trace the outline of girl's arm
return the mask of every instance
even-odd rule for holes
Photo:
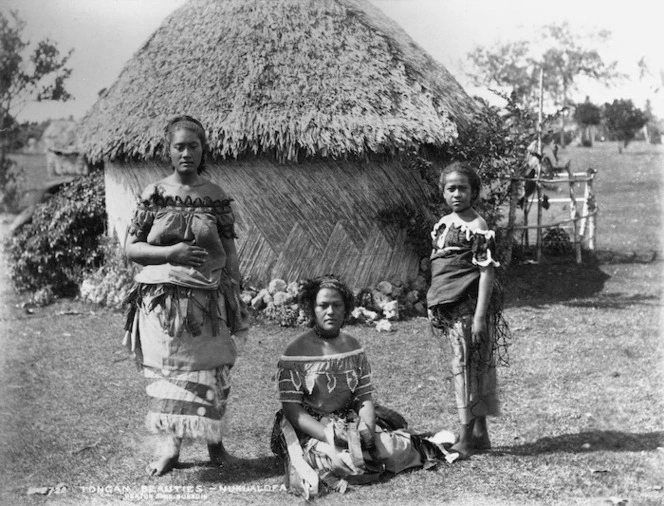
[[[482,340],[486,338],[487,328],[487,315],[494,281],[495,273],[493,265],[489,265],[480,269],[480,273],[478,295],[477,305],[475,311],[472,329],[472,343],[479,344]]]
[[[152,245],[140,239],[135,235],[129,235],[125,244],[125,252],[128,259],[141,265],[155,265],[169,263],[193,267],[200,267],[204,262],[208,254],[205,249],[185,242],[181,242],[170,246],[162,246]]]
[[[296,431],[299,431],[321,441],[326,442],[325,430],[325,426],[314,418],[305,410],[301,404],[290,402],[284,402],[282,405],[284,414],[286,418],[291,424]]]

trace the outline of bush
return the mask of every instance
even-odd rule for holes
[[[561,256],[573,253],[573,245],[568,233],[560,227],[555,227],[550,229],[542,236],[542,249],[545,254],[556,256]]]
[[[438,153],[439,160],[464,161],[477,168],[483,182],[483,190],[476,208],[487,221],[489,228],[500,231],[499,225],[504,219],[503,214],[511,195],[510,177],[522,171],[528,158],[528,148],[537,138],[537,117],[535,113],[520,106],[513,98],[501,95],[507,102],[503,108],[491,105],[482,99],[478,99],[478,108],[470,121],[471,125],[462,132],[456,142],[447,148],[445,152]],[[430,200],[427,204],[404,205],[382,210],[377,217],[382,226],[390,225],[407,231],[408,241],[420,257],[428,257],[431,252],[430,232],[433,226],[448,209],[438,183],[441,168],[415,153],[405,160],[409,170],[418,174],[427,184],[430,190]],[[498,244],[498,259],[507,267],[511,258],[511,239],[502,236]],[[545,123],[549,124],[555,116],[545,118]]]
[[[134,285],[134,276],[141,270],[141,266],[128,260],[122,247],[115,238],[104,237],[100,241],[99,249],[103,255],[104,262],[98,269],[86,273],[80,284],[79,295],[80,299],[86,302],[116,309],[121,309],[127,294]]]
[[[10,266],[10,278],[18,291],[35,291],[47,288],[51,290],[55,296],[70,296],[77,293],[79,283],[86,272],[101,265],[104,256],[100,241],[105,231],[106,217],[103,174],[100,170],[88,176],[80,177],[67,185],[50,199],[36,208],[32,221],[21,228],[6,242]]]

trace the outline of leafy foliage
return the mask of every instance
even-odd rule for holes
[[[590,102],[588,98],[584,103],[578,104],[575,109],[574,115],[574,119],[580,126],[599,125],[601,121],[601,108]]]
[[[586,97],[585,103],[577,104],[574,113],[574,118],[581,130],[581,141],[583,146],[592,147],[592,127],[601,124],[601,108],[590,102],[589,97]]]
[[[475,85],[480,86],[498,87],[500,89],[509,89],[514,95],[515,99],[523,104],[535,105],[537,99],[536,94],[536,84],[537,80],[535,63],[530,55],[530,43],[526,41],[518,41],[499,44],[491,48],[477,47],[467,55],[474,68],[469,74]]]
[[[56,296],[68,296],[76,293],[80,282],[85,272],[100,265],[104,258],[100,242],[105,230],[106,217],[103,175],[99,170],[88,176],[81,177],[66,186],[49,200],[37,207],[31,222],[23,226],[6,243],[10,264],[10,276],[17,290],[35,291],[49,286]]]
[[[616,62],[605,63],[591,44],[605,42],[610,36],[610,32],[602,31],[585,35],[586,41],[571,32],[568,23],[544,26],[541,31],[542,35],[541,43],[546,47],[540,55],[529,41],[520,41],[497,44],[489,48],[478,47],[468,55],[475,68],[468,74],[477,85],[486,85],[506,88],[515,94],[515,99],[524,106],[534,106],[538,101],[539,71],[543,69],[543,90],[554,106],[565,107],[570,93],[575,90],[577,77],[582,76],[607,82],[623,76],[616,70]]]
[[[12,162],[8,160],[6,154],[11,148],[18,130],[15,115],[25,103],[31,100],[48,100],[65,101],[73,97],[65,90],[65,83],[72,71],[66,66],[73,50],[63,57],[54,43],[47,39],[38,42],[32,53],[24,57],[30,43],[23,40],[22,33],[26,25],[13,10],[8,17],[0,11],[0,129],[4,133],[0,138],[0,205],[3,210],[13,211],[16,199],[14,194],[16,182],[16,178],[12,171]]]
[[[509,200],[511,188],[510,177],[525,173],[527,159],[537,139],[537,117],[533,112],[521,106],[515,93],[510,96],[501,96],[507,101],[504,108],[493,106],[480,99],[478,112],[472,117],[471,124],[445,154],[448,159],[468,162],[478,170],[483,182],[483,191],[477,205],[479,211],[487,221],[490,228],[495,229],[504,217],[505,203]],[[429,203],[417,208],[404,205],[383,210],[378,217],[380,223],[393,225],[407,230],[409,241],[421,257],[429,256],[431,249],[430,231],[441,215],[449,212],[438,182],[440,168],[421,156],[413,155],[407,161],[410,170],[418,172],[420,176],[429,183],[431,195]],[[552,116],[545,118],[545,124],[553,120]]]
[[[561,256],[573,253],[573,245],[569,235],[562,227],[554,227],[545,232],[542,238],[542,246],[544,254],[555,256]]]
[[[605,124],[610,133],[614,135],[617,140],[624,142],[625,148],[631,140],[634,139],[636,133],[647,123],[648,119],[646,115],[639,109],[635,107],[632,101],[628,99],[616,99],[611,104],[606,103],[603,108],[603,115],[605,120]]]
[[[484,102],[481,110],[473,119],[472,125],[465,134],[460,136],[457,143],[452,147],[451,154],[454,159],[466,161],[477,168],[482,179],[484,190],[479,203],[479,208],[490,227],[495,228],[503,216],[501,207],[508,200],[510,187],[509,177],[524,172],[529,150],[537,138],[537,117],[532,111],[519,105],[514,96],[505,98],[508,104],[502,109]],[[441,204],[445,204],[441,195]]]
[[[79,288],[79,296],[81,300],[102,306],[120,309],[127,294],[131,289],[134,283],[134,277],[140,270],[140,266],[126,259],[124,249],[115,237],[101,236],[98,250],[103,256],[103,263],[98,269],[85,273]]]
[[[276,322],[280,327],[294,327],[298,325],[303,325],[306,321],[306,319],[298,304],[279,305],[271,304],[265,309],[264,314],[268,321]]]
[[[29,42],[23,40],[22,35],[26,23],[18,17],[17,13],[12,11],[9,18],[0,11],[0,42],[3,56],[0,60],[0,117],[3,129],[7,127],[9,122],[13,122],[13,114],[26,102],[30,100],[42,101],[47,100],[65,101],[73,98],[65,88],[65,84],[72,70],[66,67],[73,50],[69,51],[66,55],[61,55],[57,45],[48,39],[41,40],[26,58],[24,54],[28,50]]]

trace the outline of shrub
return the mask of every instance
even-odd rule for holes
[[[569,235],[565,230],[560,227],[550,228],[542,237],[542,248],[544,253],[553,256],[561,256],[569,254],[573,252],[573,245]]]
[[[80,285],[79,296],[83,301],[115,309],[121,309],[125,298],[134,283],[134,277],[141,269],[140,265],[132,262],[127,259],[123,248],[116,239],[104,236],[100,241],[99,248],[103,255],[104,263],[97,269],[88,273],[84,276]]]
[[[268,320],[278,323],[279,326],[286,327],[293,327],[304,324],[306,322],[306,318],[302,315],[298,304],[276,305],[273,303],[267,305],[266,309],[264,310],[264,314]]]
[[[499,95],[507,101],[504,108],[493,106],[478,98],[478,108],[471,120],[471,124],[444,153],[438,153],[441,160],[465,161],[477,168],[483,182],[483,190],[476,208],[486,220],[490,228],[500,232],[498,257],[506,266],[511,258],[511,241],[499,228],[511,191],[510,177],[522,169],[527,160],[529,147],[537,138],[537,117],[535,113],[522,107],[511,97]],[[404,205],[382,210],[377,217],[382,226],[391,225],[406,230],[409,243],[422,258],[431,254],[430,232],[433,226],[448,209],[438,185],[440,168],[416,154],[412,154],[407,160],[409,170],[418,173],[430,188],[430,201],[425,205]],[[552,121],[555,117],[546,117],[545,123]]]
[[[31,222],[19,229],[6,243],[10,265],[9,270],[13,284],[20,291],[35,291],[45,288],[50,288],[55,296],[70,296],[76,294],[80,282],[85,272],[98,267],[103,261],[103,251],[100,247],[100,240],[105,231],[106,217],[103,175],[101,171],[96,171],[90,175],[81,177],[70,183],[46,202],[37,206]]]

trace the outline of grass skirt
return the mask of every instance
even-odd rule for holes
[[[144,367],[144,375],[151,381],[146,389],[150,402],[150,409],[146,419],[146,426],[151,432],[166,434],[180,438],[201,440],[211,444],[221,441],[226,429],[226,419],[227,401],[230,390],[230,366],[222,366],[214,369],[195,371],[173,371]]]

